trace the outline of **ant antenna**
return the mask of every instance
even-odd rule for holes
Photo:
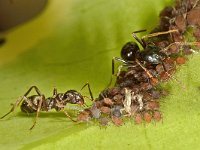
[[[146,44],[144,40],[143,39],[139,39],[136,34],[136,33],[145,32],[146,32],[146,29],[144,29],[142,30],[134,31],[132,34],[132,35],[135,39],[136,40],[140,43],[140,44],[144,49],[146,46]]]

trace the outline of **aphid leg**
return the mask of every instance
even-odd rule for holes
[[[158,32],[146,35],[141,38],[143,41],[143,39],[157,36],[171,33],[176,32],[177,32],[179,31],[175,29],[173,30],[166,31],[160,32]]]
[[[153,84],[157,84],[158,82],[159,81],[155,78],[153,76],[140,62],[136,59],[136,63],[144,70],[149,77],[153,83]]]
[[[87,83],[81,88],[81,91],[84,87],[85,89],[85,86],[88,86],[89,93],[92,101],[94,100],[93,95],[91,90],[90,85],[91,84]]]
[[[15,108],[19,106],[21,102],[25,99],[32,89],[34,88],[37,94],[40,96],[42,95],[39,89],[35,86],[31,86],[27,92],[14,103],[16,104],[12,104],[12,109],[11,107],[10,111],[0,118],[1,119],[2,119],[11,113],[14,112]]]
[[[39,104],[37,110],[35,119],[33,124],[30,129],[31,130],[35,127],[37,120],[38,119],[40,110],[41,110],[42,104],[45,100],[45,97],[43,96],[42,95],[39,101]]]
[[[175,77],[173,75],[169,74],[166,68],[164,63],[163,62],[162,60],[162,65],[164,70],[168,77],[173,79],[174,80],[185,90],[186,90],[186,86],[179,80]]]
[[[143,48],[147,47],[146,46],[146,42],[142,39],[139,39],[136,34],[137,33],[141,32],[145,32],[147,30],[141,30],[137,31],[134,31],[132,34],[132,35],[135,39],[136,40],[140,43]]]

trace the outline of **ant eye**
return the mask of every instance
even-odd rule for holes
[[[139,45],[138,47],[137,43],[133,42],[129,42],[125,44],[122,48],[121,53],[121,57],[125,60],[130,61],[134,61],[138,52],[139,52]]]

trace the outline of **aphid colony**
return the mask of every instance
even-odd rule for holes
[[[186,62],[186,55],[191,54],[195,52],[194,48],[198,47],[200,45],[198,41],[200,38],[200,5],[199,1],[181,0],[183,1],[177,1],[175,7],[167,7],[160,13],[160,25],[151,33],[138,39],[137,33],[141,32],[145,32],[145,30],[134,31],[132,35],[137,42],[132,41],[126,43],[121,50],[121,58],[115,57],[112,60],[112,74],[116,79],[114,86],[107,88],[100,92],[99,97],[93,100],[93,96],[89,84],[85,84],[88,88],[92,102],[92,106],[80,111],[76,121],[70,116],[64,108],[68,103],[73,104],[85,105],[84,96],[75,90],[69,90],[64,93],[57,93],[56,89],[53,90],[53,96],[48,98],[43,95],[36,86],[31,87],[13,106],[10,111],[1,118],[3,118],[15,110],[15,108],[21,104],[21,108],[22,112],[31,113],[36,112],[36,117],[31,129],[35,126],[40,111],[47,111],[54,109],[57,111],[62,111],[70,119],[75,122],[78,121],[91,121],[93,118],[99,120],[100,124],[105,125],[112,121],[116,125],[122,125],[125,118],[130,118],[134,119],[135,123],[138,124],[143,122],[150,123],[152,120],[156,122],[162,120],[162,115],[160,109],[160,98],[165,96],[169,93],[160,86],[161,82],[171,79],[177,82],[180,87],[184,88],[184,84],[173,76],[176,70],[176,66]],[[186,41],[184,34],[189,28],[192,29],[192,33],[196,39],[195,41]],[[27,96],[32,89],[35,89],[37,95]],[[116,62],[120,63],[116,72],[115,70],[115,66]],[[137,43],[141,45],[142,49],[140,50]],[[113,81],[109,84],[112,85]]]
[[[121,63],[116,74],[117,78],[114,87],[102,91],[99,96],[94,102],[92,107],[85,110],[78,115],[78,120],[83,121],[87,121],[93,118],[97,118],[102,125],[106,125],[111,121],[117,125],[123,125],[123,118],[127,117],[135,119],[134,120],[136,124],[144,122],[148,123],[152,121],[160,121],[162,117],[160,110],[160,98],[165,96],[169,93],[159,86],[161,82],[171,79],[175,81],[183,89],[185,88],[184,84],[173,76],[176,70],[177,65],[185,64],[187,58],[185,56],[196,52],[195,50],[200,46],[200,42],[196,42],[200,39],[200,2],[198,1],[181,0],[176,3],[175,7],[167,7],[160,13],[160,24],[152,33],[142,37],[140,40],[135,33],[146,31],[144,30],[137,31],[132,34],[136,41],[142,46],[142,50],[139,50],[139,45],[135,42],[128,42],[122,47],[121,54],[121,58],[114,57],[112,61],[112,74],[115,74],[114,65],[116,61],[120,61]],[[195,41],[188,41],[184,35],[185,33],[189,32],[188,29],[193,31],[191,34],[195,37]],[[193,18],[191,14],[196,15]]]

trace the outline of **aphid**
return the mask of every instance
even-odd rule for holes
[[[116,126],[120,126],[123,125],[123,121],[122,118],[114,116],[112,116],[112,120],[113,122]]]
[[[65,107],[68,103],[73,104],[77,104],[82,105],[86,102],[84,102],[84,97],[78,92],[74,90],[68,90],[67,92],[63,93],[57,93],[57,89],[54,88],[52,97],[46,98],[45,97],[36,86],[33,86],[29,88],[29,89],[26,93],[15,102],[10,110],[10,111],[0,118],[1,119],[2,119],[11,113],[14,112],[15,108],[21,104],[21,111],[25,113],[36,113],[36,116],[33,124],[30,129],[30,130],[33,129],[36,124],[40,111],[47,111],[47,112],[52,109],[54,109],[57,111],[61,111],[70,119],[75,122],[67,112],[68,111],[64,110]],[[89,84],[88,83],[83,86],[83,88],[88,85],[88,87],[92,101],[93,99],[92,92],[91,92]],[[28,96],[29,94],[33,89],[36,91],[37,95]]]
[[[108,125],[109,121],[110,120],[106,117],[102,117],[101,119],[100,117],[99,123],[103,126],[104,126]]]
[[[148,123],[150,123],[152,119],[152,116],[150,112],[144,112],[143,117],[144,117],[144,121]]]
[[[136,124],[141,124],[143,120],[142,115],[139,113],[137,113],[134,118]]]
[[[140,39],[135,35],[137,34],[135,33],[147,31],[145,30],[141,30],[139,31],[133,32],[133,36],[140,44],[143,48],[143,49],[141,52],[138,45],[136,42],[129,42],[124,45],[121,51],[121,58],[115,57],[112,60],[112,74],[114,74],[114,65],[115,61],[119,61],[123,63],[123,64],[119,66],[117,75],[119,75],[120,72],[123,67],[127,67],[127,68],[131,67],[133,68],[139,65],[146,73],[149,77],[151,79],[152,83],[156,83],[158,82],[156,78],[154,78],[154,77],[144,65],[147,64],[155,65],[162,64],[165,70],[166,70],[162,60],[167,56],[165,54],[160,52],[161,49],[153,43],[146,43],[144,39],[164,34],[168,34],[173,32],[177,32],[177,30],[171,30],[164,32],[160,32],[154,33],[144,36]]]
[[[155,111],[153,114],[153,119],[158,122],[159,121],[162,119],[162,116],[160,112],[159,111]]]

